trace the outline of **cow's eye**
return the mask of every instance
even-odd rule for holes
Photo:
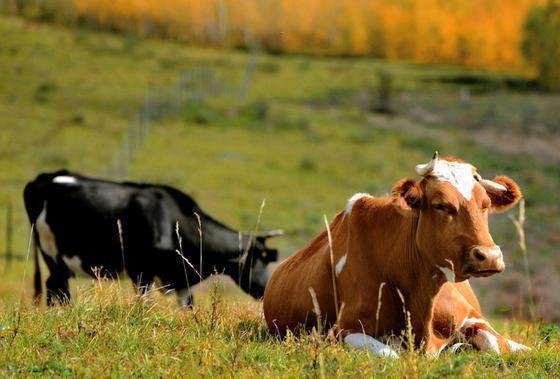
[[[438,203],[436,204],[433,205],[433,206],[435,210],[447,212],[448,209],[447,208],[444,204]]]
[[[452,214],[456,213],[454,208],[450,205],[441,203],[437,203],[433,205],[433,207],[436,211],[448,214]]]

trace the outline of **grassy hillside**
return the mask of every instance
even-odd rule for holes
[[[373,357],[365,351],[356,351],[327,339],[313,335],[305,335],[297,339],[292,336],[280,341],[270,336],[266,329],[259,303],[226,299],[222,298],[219,284],[213,285],[206,301],[192,311],[178,311],[173,304],[160,299],[154,303],[135,300],[118,289],[116,283],[99,282],[93,287],[79,290],[79,300],[69,307],[48,309],[41,311],[25,306],[15,313],[11,310],[0,312],[0,324],[5,328],[0,331],[0,373],[4,376],[30,377],[39,375],[74,377],[200,377],[346,377],[478,377],[554,377],[560,369],[560,357],[558,345],[558,329],[536,324],[495,323],[501,332],[533,347],[533,352],[527,354],[498,356],[469,350],[458,353],[445,352],[437,359],[427,359],[416,353],[405,353],[399,361]]]
[[[153,123],[151,133],[131,164],[129,179],[171,184],[193,195],[207,212],[237,228],[254,229],[261,202],[266,199],[260,229],[283,228],[288,234],[274,242],[286,257],[321,230],[323,214],[332,217],[355,191],[383,195],[401,177],[414,177],[414,164],[428,160],[433,151],[460,156],[475,164],[486,178],[505,173],[517,179],[526,195],[528,216],[527,235],[539,313],[549,320],[560,319],[557,293],[560,265],[556,252],[560,238],[559,159],[555,154],[542,154],[556,139],[558,97],[520,91],[527,82],[522,78],[443,67],[369,60],[257,55],[246,98],[231,92],[184,103],[178,114]],[[95,375],[100,374],[153,376],[193,372],[209,375],[247,375],[318,376],[362,372],[377,376],[425,373],[432,375],[500,376],[526,373],[548,376],[558,370],[558,330],[544,324],[499,323],[502,332],[537,348],[525,357],[498,357],[468,352],[431,362],[413,355],[400,362],[388,363],[335,345],[313,342],[311,336],[279,343],[264,332],[259,305],[228,286],[211,328],[212,298],[205,286],[196,294],[201,306],[196,312],[176,312],[172,299],[159,299],[153,306],[135,302],[126,292],[98,288],[83,279],[77,302],[68,308],[48,310],[29,307],[30,263],[19,262],[4,270],[0,287],[0,342],[4,374]],[[149,93],[174,86],[184,69],[208,69],[229,88],[239,88],[251,63],[249,53],[189,47],[174,43],[34,24],[14,18],[0,17],[0,212],[8,201],[15,207],[14,249],[21,255],[27,250],[28,226],[20,199],[23,185],[41,171],[66,167],[86,174],[101,175],[120,147],[129,125]],[[522,265],[514,230],[506,215],[493,216],[494,239],[505,248],[508,272],[486,280],[473,281],[488,313],[510,316],[523,314],[526,301]],[[392,116],[370,112],[377,106],[379,69],[393,76]],[[5,216],[0,216],[0,254],[5,244]],[[533,140],[534,148],[512,149],[513,144],[527,145]]]

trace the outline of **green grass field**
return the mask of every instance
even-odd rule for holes
[[[0,315],[0,323],[6,327],[0,333],[2,347],[0,354],[2,376],[45,376],[96,377],[100,376],[123,377],[197,377],[201,376],[218,377],[404,377],[555,377],[560,369],[558,330],[538,324],[525,324],[502,322],[494,323],[502,332],[532,346],[534,350],[529,354],[501,356],[470,351],[455,353],[445,352],[437,359],[427,359],[417,353],[406,353],[397,361],[370,356],[366,351],[356,351],[325,338],[311,334],[279,341],[269,335],[264,323],[260,304],[254,301],[225,299],[222,295],[219,282],[212,285],[202,304],[189,311],[178,311],[173,303],[160,298],[153,302],[140,301],[123,292],[116,283],[100,282],[86,288],[79,288],[79,299],[69,307],[37,310],[25,304],[16,311],[12,308],[4,309]]]
[[[284,228],[288,234],[274,242],[285,258],[322,229],[324,213],[330,218],[344,206],[347,198],[357,191],[383,195],[401,177],[414,177],[414,165],[429,159],[433,151],[460,156],[476,165],[484,176],[506,174],[518,180],[527,199],[527,233],[533,276],[558,280],[560,261],[556,253],[560,239],[559,160],[553,153],[542,154],[555,138],[560,100],[556,95],[528,93],[506,87],[510,77],[521,83],[526,79],[509,74],[466,71],[462,69],[368,59],[320,58],[258,55],[246,99],[235,96],[207,96],[203,102],[188,102],[175,117],[166,117],[153,125],[149,136],[131,164],[129,179],[170,184],[194,196],[206,211],[236,228],[253,230],[262,201],[266,201],[259,229]],[[506,215],[495,215],[492,221],[494,239],[505,248],[509,272],[473,284],[500,332],[535,348],[530,354],[501,357],[469,351],[432,360],[410,353],[392,363],[310,336],[278,342],[266,333],[260,305],[227,284],[222,295],[207,285],[196,292],[197,306],[193,312],[177,310],[172,298],[145,303],[133,299],[128,284],[91,283],[90,279],[78,281],[77,299],[70,307],[51,309],[30,306],[31,264],[23,261],[4,267],[0,284],[0,371],[3,376],[197,376],[357,376],[505,376],[541,377],[560,373],[559,329],[544,322],[527,323],[506,321],[502,318],[525,314],[521,256],[518,252],[515,231]],[[64,167],[93,175],[102,175],[121,144],[130,123],[148,93],[175,85],[183,69],[207,68],[231,88],[240,86],[250,57],[246,52],[196,48],[170,42],[38,24],[0,15],[0,212],[9,201],[15,208],[14,251],[26,254],[29,230],[21,200],[22,186],[40,172]],[[392,73],[395,116],[383,116],[367,110],[374,106],[379,68]],[[484,79],[483,85],[446,80],[466,75]],[[537,139],[535,148],[512,150],[513,143]],[[5,217],[0,216],[0,254],[5,246]],[[554,306],[546,302],[545,291],[538,308],[542,313]],[[471,94],[468,104],[458,99],[461,88]],[[523,129],[526,123],[542,126],[535,132]]]

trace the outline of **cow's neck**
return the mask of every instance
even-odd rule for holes
[[[380,223],[374,221],[377,227],[382,227],[381,233],[389,237],[390,244],[386,253],[385,278],[395,289],[400,291],[405,301],[406,308],[410,313],[411,322],[415,336],[415,341],[417,345],[428,336],[431,323],[433,301],[444,282],[436,267],[427,263],[418,249],[416,243],[416,234],[419,218],[416,212],[404,215],[394,210],[390,216],[393,220]],[[396,296],[396,300],[400,304],[400,296]],[[394,223],[395,217],[398,222]]]

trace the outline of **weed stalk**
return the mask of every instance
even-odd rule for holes
[[[509,217],[515,227],[518,238],[518,244],[522,254],[524,266],[524,270],[527,284],[528,305],[530,318],[533,320],[535,319],[535,306],[532,286],[531,275],[529,266],[528,251],[526,244],[526,240],[524,228],[525,220],[526,220],[525,213],[525,202],[523,198],[519,204],[519,213],[517,219],[510,214]]]

